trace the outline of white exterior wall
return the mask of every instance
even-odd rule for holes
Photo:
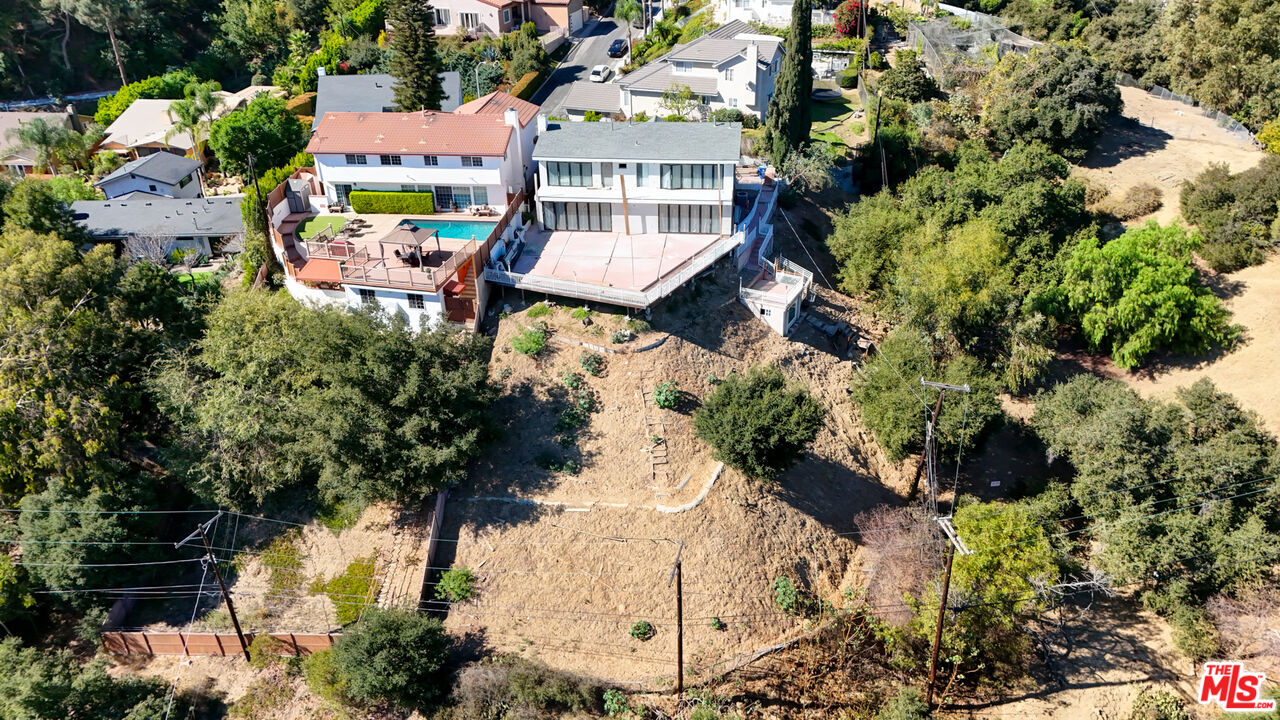
[[[716,10],[717,19],[724,21],[739,20],[746,22],[755,21],[774,26],[786,27],[790,25],[793,3],[789,0],[720,0]]]
[[[759,68],[755,52],[757,48],[753,46],[747,54],[735,57],[718,66],[713,66],[709,63],[693,63],[687,72],[673,72],[673,83],[680,83],[682,78],[716,78],[716,95],[704,96],[712,111],[731,107],[764,120],[769,100],[773,93],[777,71],[780,66],[780,51],[775,51],[773,57],[762,59],[769,64],[766,68]],[[630,117],[643,111],[652,117],[665,116],[669,112],[661,106],[662,91],[624,90],[622,94],[623,111]]]
[[[348,165],[344,154],[319,154],[314,156],[317,175],[323,184],[328,202],[337,202],[336,184],[348,184],[353,190],[400,191],[402,185],[434,186],[438,185],[484,187],[488,193],[488,204],[502,211],[506,209],[508,188],[518,188],[523,186],[520,176],[520,162],[514,150],[516,134],[513,133],[506,157],[482,157],[483,167],[463,167],[461,156],[438,156],[438,166],[426,166],[423,155],[401,155],[401,165],[382,166],[378,155],[367,155],[369,165]]]
[[[125,176],[100,186],[107,198],[111,199],[132,192],[139,191],[163,197],[184,198],[195,198],[202,197],[202,190],[198,175],[200,171],[196,169],[190,177],[190,181],[184,187],[180,187],[137,176]]]
[[[453,35],[458,33],[462,24],[461,13],[473,13],[478,15],[480,29],[491,34],[511,31],[513,25],[518,25],[519,16],[518,7],[508,7],[511,22],[506,24],[502,22],[503,11],[491,5],[475,0],[433,0],[431,4],[432,9],[449,10],[448,24],[434,27],[435,32],[440,35]]]
[[[443,299],[438,293],[411,293],[421,295],[424,299],[424,309],[409,308],[408,296],[412,291],[378,287],[363,287],[368,290],[374,290],[375,300],[381,310],[392,316],[401,316],[407,318],[410,326],[416,329],[428,328],[445,318]],[[343,303],[354,310],[363,308],[365,304],[359,291],[361,287],[344,282]]]
[[[555,186],[548,184],[546,165],[540,163],[537,196],[537,210],[539,222],[543,217],[542,204],[547,201],[566,202],[609,202],[612,208],[612,231],[618,233],[625,231],[622,197],[624,183],[631,234],[658,233],[658,206],[662,204],[693,205],[719,205],[721,209],[720,235],[732,234],[734,179],[734,163],[720,163],[723,181],[720,189],[665,189],[661,187],[661,163],[644,163],[649,168],[646,182],[642,185],[637,182],[638,163],[632,161],[612,163],[614,167],[613,187],[605,189],[601,180],[601,161],[592,162],[592,185],[587,187]]]

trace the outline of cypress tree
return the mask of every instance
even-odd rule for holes
[[[793,4],[791,27],[784,45],[785,55],[775,83],[775,92],[769,103],[765,126],[765,142],[775,163],[782,163],[789,153],[807,143],[810,131],[811,120],[810,97],[812,90],[811,0],[796,0]]]
[[[402,113],[427,109],[440,110],[445,96],[440,76],[441,62],[437,52],[432,18],[433,12],[429,4],[422,0],[395,0],[388,15],[393,27],[391,37],[391,73],[396,79],[394,94],[396,109]]]

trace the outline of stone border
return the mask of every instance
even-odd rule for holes
[[[614,349],[575,339],[562,337],[558,334],[554,332],[550,336],[551,340],[568,345],[577,345],[598,352],[606,354],[635,354],[647,351],[658,347],[664,344],[671,337],[668,333],[655,341],[647,345],[633,349]]]

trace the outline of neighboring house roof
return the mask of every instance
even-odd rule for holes
[[[610,114],[622,112],[621,93],[619,85],[608,83],[596,83],[585,81],[577,81],[572,83],[562,105],[566,110],[583,111],[593,111]]]
[[[456,108],[455,113],[465,115],[495,115],[501,117],[508,108],[515,108],[518,112],[519,122],[522,127],[527,126],[537,115],[540,110],[539,106],[509,94],[495,91]]]
[[[209,198],[179,199],[169,198],[121,198],[105,201],[77,201],[71,204],[75,220],[85,226],[91,236],[102,239],[118,238],[141,234],[154,234],[171,237],[190,236],[205,236],[214,237],[232,235],[243,232],[243,218],[240,208],[243,195]]]
[[[199,161],[167,152],[159,152],[130,161],[93,184],[99,186],[132,176],[149,179],[168,185],[175,185],[203,165]]]
[[[428,111],[410,113],[368,113],[332,112],[325,115],[305,150],[312,154],[385,154],[505,156],[512,131],[500,115],[485,117]]]
[[[315,113],[312,128],[318,127],[326,112],[381,112],[394,106],[394,92],[395,78],[389,74],[365,74],[361,75],[326,75],[318,78]],[[457,108],[461,97],[461,75],[457,72],[450,71],[439,74],[447,97],[442,104],[442,111],[449,112]]]
[[[539,136],[533,158],[540,161],[561,159],[696,162],[737,162],[740,158],[741,123],[665,123],[661,122],[629,123],[616,122],[596,123],[569,122],[551,126]]]
[[[14,131],[22,125],[36,118],[40,118],[69,127],[70,123],[68,115],[61,113],[8,111],[0,113],[0,157],[7,160],[20,159],[30,161],[33,165],[36,153],[34,149],[18,146],[16,140],[9,137],[10,131]]]
[[[184,132],[175,134],[166,141],[165,136],[173,124],[169,111],[170,105],[176,101],[168,99],[136,99],[107,129],[103,144],[108,145],[115,144],[128,148],[151,144],[167,145],[180,150],[191,150],[194,144],[190,135]]]
[[[756,45],[761,64],[767,65],[781,45],[781,39],[773,36],[760,35],[748,24],[735,20],[684,45],[676,45],[672,50],[650,63],[618,80],[617,84],[630,90],[657,92],[665,91],[676,84],[689,86],[692,91],[700,95],[715,95],[718,91],[718,78],[675,73],[672,64],[676,60],[720,65],[736,56],[745,54],[750,44]]]

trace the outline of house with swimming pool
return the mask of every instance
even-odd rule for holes
[[[353,192],[390,192],[430,194],[435,213],[502,214],[513,197],[523,190],[533,168],[531,157],[536,134],[537,105],[498,91],[461,106],[451,113],[427,111],[405,113],[377,112],[329,112],[320,120],[306,149],[315,159],[315,174],[327,207],[340,211],[358,209],[358,200],[353,206]]]

